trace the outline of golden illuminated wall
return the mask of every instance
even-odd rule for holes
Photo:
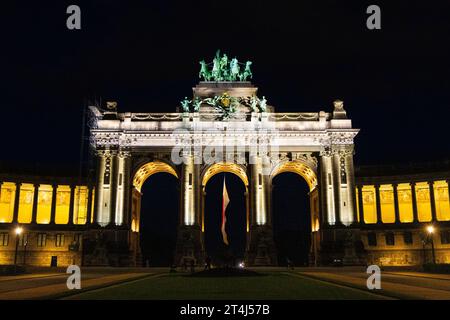
[[[409,183],[403,183],[398,185],[397,189],[398,191],[399,213],[400,217],[400,222],[405,223],[409,223],[413,222],[414,218],[413,209],[412,196],[411,187]]]
[[[434,184],[435,205],[436,209],[436,217],[438,221],[450,221],[450,207],[449,198],[448,185],[446,181],[440,180],[442,181],[435,181]]]
[[[368,224],[378,223],[377,222],[376,204],[375,187],[373,186],[363,186],[362,190],[363,204],[364,222]]]
[[[21,184],[20,189],[19,199],[18,218],[18,222],[21,223],[31,223],[32,217],[33,205],[34,185],[32,184],[27,184],[23,183],[25,184]]]
[[[88,194],[88,188],[85,186],[78,186],[75,188],[74,201],[74,206],[73,223],[76,224],[85,224],[87,220],[87,216]]]
[[[41,185],[39,186],[38,197],[38,202],[37,209],[36,222],[39,224],[48,224],[50,223],[51,215],[52,195],[53,189],[52,185]]]
[[[382,221],[384,223],[395,223],[395,208],[394,201],[393,186],[389,184],[384,184],[386,185],[380,185],[379,191],[380,193],[381,215]]]
[[[70,195],[70,186],[64,185],[60,185],[57,189],[56,201],[55,218],[55,223],[58,224],[67,224],[69,220]]]
[[[3,182],[0,187],[0,223],[8,223],[12,222],[14,213],[14,205],[16,188],[16,184],[11,182]]]
[[[427,182],[418,182],[420,183],[416,183],[416,197],[418,213],[418,218],[419,222],[427,222],[431,221],[432,217],[431,208],[430,197],[429,186]]]

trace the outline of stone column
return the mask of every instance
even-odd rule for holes
[[[250,229],[250,199],[248,190],[248,186],[246,186],[245,198],[246,208],[246,232],[248,233]]]
[[[341,222],[347,225],[351,225],[357,221],[356,205],[354,168],[353,159],[353,147],[347,147],[340,152],[340,182],[340,210]]]
[[[119,226],[126,223],[128,215],[128,203],[127,199],[129,196],[131,180],[129,167],[130,153],[122,151],[118,153],[117,161],[116,180],[117,184],[116,191],[115,219],[115,225]]]
[[[86,220],[86,224],[91,224],[92,216],[92,210],[93,202],[92,204],[93,192],[93,187],[94,186],[90,185],[88,187],[88,196],[87,211]]]
[[[198,183],[194,179],[194,157],[191,155],[185,155],[184,159],[185,161],[182,166],[181,180],[182,182],[181,188],[182,196],[182,221],[183,225],[187,226],[191,226],[197,224],[198,226],[198,221],[196,221],[195,198],[195,192],[194,183]]]
[[[34,184],[33,204],[32,211],[32,215],[31,224],[36,224],[37,220],[36,222],[37,215],[38,201],[39,189],[40,185],[38,184]]]
[[[113,226],[117,225],[116,224],[116,204],[117,200],[118,172],[118,153],[116,150],[112,150],[111,153],[111,175],[110,173],[111,179],[110,185],[109,208],[109,218],[108,225]]]
[[[201,204],[201,227],[203,233],[205,230],[205,205],[206,191],[202,190],[201,195],[202,193]]]
[[[418,223],[419,222],[418,217],[418,212],[416,196],[415,182],[411,182],[413,183],[410,183],[411,187],[412,202],[413,216],[413,221],[414,223]]]
[[[448,193],[449,203],[450,206],[450,180],[446,180]]]
[[[430,197],[431,210],[432,216],[432,222],[436,222],[437,221],[436,206],[435,201],[434,186],[434,182],[432,181],[428,181]]]
[[[56,208],[57,195],[57,191],[58,185],[54,184],[52,186],[52,196],[51,211],[51,215],[49,224],[55,224]]]
[[[342,205],[340,199],[341,197],[340,192],[341,194],[340,173],[340,159],[339,155],[335,152],[334,151],[332,158],[333,172],[332,176],[334,188],[334,192],[335,214],[335,220],[336,218],[335,224],[338,225],[342,225],[341,208]]]
[[[376,204],[377,223],[378,224],[382,224],[381,204],[380,193],[380,187],[377,183],[375,186]]]
[[[110,150],[102,150],[98,152],[97,164],[98,166],[97,174],[98,173],[97,181],[96,196],[96,223],[103,227],[107,225],[111,222],[112,210],[112,206],[111,202],[112,198],[113,172],[114,159]]]
[[[181,219],[178,231],[177,240],[177,245],[175,257],[175,263],[182,264],[184,259],[193,260],[197,265],[202,265],[204,261],[204,257],[203,236],[201,226],[201,216],[200,207],[201,203],[200,194],[201,189],[200,172],[200,165],[194,163],[194,155],[186,153],[182,156],[184,160],[182,165],[180,178],[181,184]]]
[[[262,166],[262,161],[261,157],[257,156],[252,156],[250,167],[251,173],[251,177],[250,181],[252,197],[253,211],[253,217],[252,222],[257,225],[266,225],[268,221],[267,212],[267,208],[265,188],[265,177],[263,173]]]
[[[358,197],[359,215],[359,220],[361,225],[365,225],[364,214],[363,197],[363,187],[362,185],[358,185]]]
[[[20,193],[21,183],[17,182],[16,185],[15,196],[13,212],[13,223],[18,223],[18,217],[20,201]]]
[[[69,211],[69,218],[68,225],[73,225],[74,215],[75,192],[76,186],[72,185],[70,187],[70,194]]]
[[[271,227],[269,214],[268,203],[269,198],[267,192],[270,191],[270,177],[263,169],[263,159],[258,155],[251,154],[250,159],[249,170],[250,174],[249,181],[250,203],[250,221],[248,239],[247,243],[246,262],[249,265],[275,265],[277,260],[275,247],[273,240],[273,231]]]
[[[320,180],[321,202],[321,210],[323,213],[323,220],[325,225],[332,225],[336,224],[335,205],[334,189],[333,176],[333,167],[332,163],[331,154],[326,151],[321,152],[320,167]]]
[[[399,206],[398,193],[398,185],[399,184],[396,183],[392,184],[393,188],[394,203],[395,215],[395,222],[396,224],[400,224],[401,223],[400,218]]]

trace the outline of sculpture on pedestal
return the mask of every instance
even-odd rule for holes
[[[199,74],[199,78],[203,78],[204,81],[211,81],[212,78],[215,81],[236,81],[238,80],[243,82],[248,80],[252,78],[252,73],[251,68],[252,62],[248,60],[245,64],[239,63],[237,58],[234,58],[229,61],[228,56],[224,53],[221,57],[220,50],[218,50],[212,62],[207,64],[204,60],[200,61],[201,68]],[[240,72],[241,69],[240,65],[245,66],[243,73]],[[211,72],[209,69],[210,65],[212,67]]]

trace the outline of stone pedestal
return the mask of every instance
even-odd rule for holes
[[[199,225],[195,225],[193,226],[180,226],[178,230],[176,249],[175,257],[174,262],[177,266],[181,266],[187,263],[188,267],[193,260],[194,265],[201,266],[204,264],[205,257],[205,253],[202,238],[202,233]]]
[[[277,256],[275,246],[273,239],[273,234],[272,229],[268,226],[252,226],[249,233],[247,241],[247,247],[245,260],[245,264],[249,266],[273,266],[277,265]]]

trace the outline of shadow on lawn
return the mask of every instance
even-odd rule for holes
[[[210,269],[197,272],[196,272],[186,276],[189,277],[255,277],[266,276],[266,274],[263,274],[255,271],[239,268],[212,268],[214,269]]]

